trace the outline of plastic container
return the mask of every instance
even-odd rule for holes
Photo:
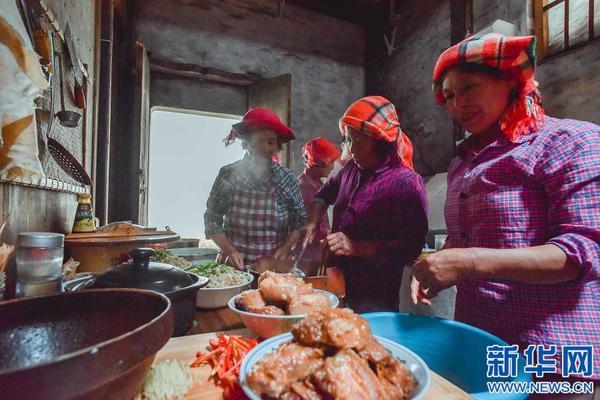
[[[508,400],[519,400],[528,398],[526,393],[504,394],[493,394],[488,392],[487,382],[492,380],[487,377],[486,347],[490,345],[508,345],[504,341],[489,333],[469,325],[455,321],[431,317],[389,312],[361,314],[369,321],[372,333],[388,339],[407,347],[421,357],[433,371],[450,381],[478,400],[489,400],[493,399]],[[531,376],[523,372],[521,368],[517,377],[511,380],[521,382],[531,382]],[[525,365],[522,356],[519,360],[519,366]]]
[[[17,268],[17,274],[16,297],[25,297],[55,293],[62,291],[62,267],[64,251],[64,234],[45,232],[26,232],[19,234],[17,244],[16,258]]]

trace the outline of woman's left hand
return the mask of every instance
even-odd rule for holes
[[[415,305],[420,301],[428,305],[429,301],[424,301],[434,297],[441,291],[466,280],[471,277],[476,264],[472,249],[458,249],[452,249],[442,250],[430,255],[419,261],[413,266],[411,280],[411,297]]]
[[[356,255],[356,243],[347,237],[344,233],[340,232],[336,232],[328,235],[324,240],[327,246],[331,253],[337,256],[351,256]]]

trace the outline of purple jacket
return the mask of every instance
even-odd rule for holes
[[[345,273],[347,305],[358,312],[398,310],[398,295],[404,265],[413,263],[423,247],[428,229],[427,214],[427,200],[423,181],[420,175],[408,168],[404,167],[396,157],[390,157],[380,166],[372,171],[362,170],[351,160],[338,174],[327,181],[316,196],[316,201],[323,201],[326,205],[334,204],[332,232],[342,231],[351,239],[365,241],[375,241],[377,245],[377,260],[371,260],[355,257],[331,257],[328,261],[328,265],[343,267]]]

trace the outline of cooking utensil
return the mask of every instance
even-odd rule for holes
[[[73,258],[81,262],[79,272],[101,272],[115,264],[114,259],[136,248],[149,247],[154,244],[172,242],[179,239],[179,235],[172,231],[163,231],[151,230],[141,227],[137,227],[129,223],[120,222],[100,227],[96,232],[71,234],[66,236],[65,245]]]
[[[147,248],[138,248],[129,253],[133,260],[110,268],[99,274],[75,279],[64,284],[65,291],[76,291],[88,288],[131,288],[151,290],[166,295],[173,302],[173,313],[175,321],[174,336],[180,336],[186,333],[195,317],[196,294],[200,288],[208,284],[209,279],[182,270],[172,265],[154,262],[150,262],[149,258],[154,254],[154,250]]]
[[[57,53],[59,60],[58,64],[59,68],[59,79],[60,83],[59,87],[60,93],[61,110],[56,114],[58,117],[61,124],[66,127],[77,127],[80,119],[82,115],[74,111],[70,111],[66,110],[64,100],[64,67],[62,46],[59,39],[56,42],[57,46],[60,50],[55,49],[55,53]]]
[[[60,167],[70,176],[77,181],[85,185],[91,185],[93,182],[83,167],[75,157],[63,146],[55,138],[47,137],[49,151]],[[71,113],[71,111],[67,111],[65,112]]]
[[[75,105],[80,109],[86,109],[86,103],[85,94],[83,88],[84,79],[82,71],[83,68],[79,59],[76,53],[76,49],[73,40],[69,24],[67,23],[65,27],[64,35],[71,66],[74,73],[75,80],[74,91],[74,95]]]
[[[287,315],[271,315],[254,313],[237,309],[235,302],[240,297],[240,293],[230,299],[228,303],[228,307],[239,315],[246,327],[255,334],[263,338],[269,338],[290,331],[293,325],[305,317],[305,314]],[[330,306],[335,309],[339,304],[339,299],[334,294],[324,290],[315,289],[315,292],[320,292],[327,296],[330,300]]]
[[[3,399],[117,399],[128,400],[133,398],[152,363],[155,354],[170,338],[173,328],[171,302],[163,295],[148,291],[129,289],[98,289],[6,301],[0,304],[0,319],[2,326],[0,333],[0,384]]]
[[[298,268],[299,263],[302,258],[304,254],[306,249],[309,246],[304,246],[301,250],[294,263],[291,272],[294,273],[297,277],[303,278],[307,275],[302,270]]]

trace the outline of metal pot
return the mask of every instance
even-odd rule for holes
[[[120,264],[110,268],[99,274],[92,274],[66,282],[63,287],[67,291],[75,291],[90,288],[134,288],[150,290],[164,294],[172,301],[174,320],[174,331],[173,336],[180,336],[185,334],[195,318],[196,296],[198,290],[208,284],[209,279],[182,270],[172,265],[154,262],[150,262],[150,257],[154,254],[154,250],[149,248],[139,248],[128,252],[133,261]]]

